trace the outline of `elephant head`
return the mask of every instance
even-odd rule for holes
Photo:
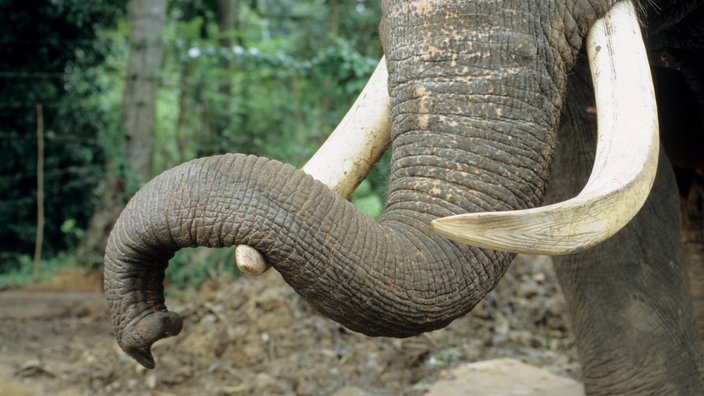
[[[539,208],[546,188],[568,71],[574,64],[589,27],[609,9],[585,2],[568,5],[555,1],[426,1],[384,0],[381,27],[391,113],[392,167],[385,210],[379,222],[364,216],[340,195],[306,173],[276,161],[246,155],[224,155],[193,160],[163,173],[144,186],[127,205],[111,233],[105,255],[105,290],[119,346],[146,367],[155,366],[149,347],[157,340],[180,332],[181,317],[165,308],[162,284],[166,265],[178,248],[199,246],[220,247],[246,243],[260,252],[298,293],[325,315],[354,330],[370,335],[405,337],[440,328],[472,309],[497,283],[513,258],[513,254],[490,249],[498,238],[469,235],[470,224],[510,224],[508,234],[518,240],[555,221],[556,229],[572,228],[572,233],[543,236],[540,245],[565,249],[564,240],[585,234],[573,225],[586,205],[601,206],[624,202],[622,184],[647,196],[649,170],[621,171],[627,178],[595,178],[580,196],[559,207]],[[586,227],[601,230],[572,246],[573,250],[608,237],[615,227],[596,221]],[[610,159],[620,157],[608,148],[598,159],[594,174],[602,175]],[[467,247],[430,232],[433,221],[438,231],[459,241],[478,243],[481,247]],[[625,202],[636,210],[640,199],[626,196]],[[611,53],[607,45],[596,45],[594,53]],[[524,246],[516,248],[501,246],[505,250],[531,251]],[[648,162],[650,152],[632,162]],[[597,219],[611,219],[608,211]],[[488,219],[486,212],[500,212]]]

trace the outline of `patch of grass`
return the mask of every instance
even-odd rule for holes
[[[448,365],[452,361],[458,359],[461,355],[461,351],[456,347],[452,346],[441,350],[434,353],[428,358],[427,363],[430,367],[443,367]]]
[[[241,276],[234,259],[233,249],[200,249],[183,249],[177,252],[175,256],[170,262],[166,270],[166,283],[170,284],[170,291],[183,290],[197,290],[207,281],[214,281],[219,283],[231,281]],[[56,257],[41,261],[37,272],[36,279],[33,273],[33,259],[29,256],[19,256],[20,264],[18,268],[0,274],[0,291],[16,289],[51,282],[61,270],[74,268],[78,269],[74,255],[69,253],[62,253]]]
[[[382,198],[378,193],[373,190],[372,185],[366,178],[357,188],[350,197],[351,202],[355,205],[355,207],[363,213],[373,218],[378,219],[383,211],[384,206]]]
[[[26,255],[20,256],[20,267],[4,273],[0,273],[0,291],[20,288],[37,283],[45,283],[51,281],[61,269],[73,266],[75,262],[74,255],[66,253],[62,253],[55,257],[47,260],[40,261],[36,277],[33,271],[33,261],[31,257]]]
[[[226,282],[231,281],[241,276],[241,272],[237,268],[234,257],[234,248],[211,249],[203,248],[188,248],[179,250],[169,264],[166,270],[166,280],[171,283],[172,289],[185,289],[192,290],[199,289],[205,281],[210,280],[218,282]]]

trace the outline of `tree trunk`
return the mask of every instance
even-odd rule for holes
[[[218,21],[220,37],[219,40],[220,46],[224,48],[228,48],[232,47],[234,34],[239,27],[239,0],[218,0]],[[231,66],[231,62],[227,60],[227,66]]]
[[[125,141],[120,146],[121,152],[109,160],[106,167],[106,176],[99,204],[90,222],[89,227],[76,252],[76,260],[80,266],[95,266],[100,265],[108,234],[127,201],[130,193],[151,176],[156,94],[159,83],[159,73],[161,68],[162,54],[161,38],[166,17],[166,0],[131,0],[129,4],[130,44],[129,60],[122,106],[122,129],[125,133]]]
[[[333,37],[337,37],[339,32],[339,9],[337,0],[330,0],[330,32]]]
[[[216,74],[219,80],[216,98],[212,99],[203,115],[206,126],[199,134],[197,156],[206,156],[226,152],[233,151],[234,147],[228,147],[226,135],[225,133],[231,125],[233,119],[231,110],[232,86],[231,82],[232,68],[232,62],[229,57],[220,56],[219,66],[223,73]],[[233,38],[238,28],[238,20],[239,0],[218,0],[218,6],[217,11],[219,36],[218,41],[223,53],[229,53],[234,42]]]
[[[161,38],[165,21],[166,7],[166,0],[130,0],[130,50],[128,70],[122,110],[126,135],[126,157],[129,166],[140,183],[151,178],[151,166],[153,146],[153,134],[155,115],[156,94],[159,83],[159,73],[161,69],[162,53]]]
[[[178,103],[176,126],[176,134],[177,156],[173,160],[174,164],[184,162],[187,158],[191,158],[189,146],[193,144],[192,133],[190,130],[194,129],[189,127],[193,116],[192,109],[189,109],[189,102],[187,97],[187,93],[189,89],[189,81],[193,75],[193,66],[188,62],[182,62],[179,76]]]
[[[36,104],[37,120],[37,169],[36,173],[37,179],[37,223],[33,264],[33,281],[37,282],[39,273],[39,266],[41,257],[43,241],[44,223],[44,158],[45,154],[44,145],[44,134],[43,107],[41,103]]]

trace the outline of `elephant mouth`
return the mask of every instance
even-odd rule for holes
[[[437,219],[431,223],[432,231],[454,241],[473,246],[517,253],[559,255],[582,251],[605,241],[626,225],[642,207],[652,187],[657,167],[659,147],[657,112],[652,81],[638,21],[631,1],[623,1],[618,3],[590,29],[587,42],[597,107],[598,139],[596,158],[590,178],[583,190],[574,198],[552,205],[520,210],[461,214]],[[383,59],[349,114],[303,170],[344,196],[349,195],[385,149],[389,139],[389,100],[386,85],[385,63]],[[263,260],[253,255],[241,260],[244,271],[255,274],[266,270]],[[333,147],[343,147],[344,152],[331,151]],[[350,145],[351,140],[360,143]]]

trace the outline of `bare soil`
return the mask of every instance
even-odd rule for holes
[[[197,292],[182,294],[183,298],[167,300],[170,308],[184,315],[184,329],[180,335],[157,343],[153,349],[157,364],[156,370],[143,369],[120,351],[114,339],[98,276],[69,272],[40,288],[0,293],[0,395],[192,395],[422,395],[442,372],[464,363],[502,357],[511,357],[563,376],[579,378],[579,368],[562,298],[548,257],[519,257],[497,288],[469,314],[441,330],[406,339],[370,338],[350,331],[318,314],[272,271],[260,278],[238,280],[228,284],[207,284]]]

